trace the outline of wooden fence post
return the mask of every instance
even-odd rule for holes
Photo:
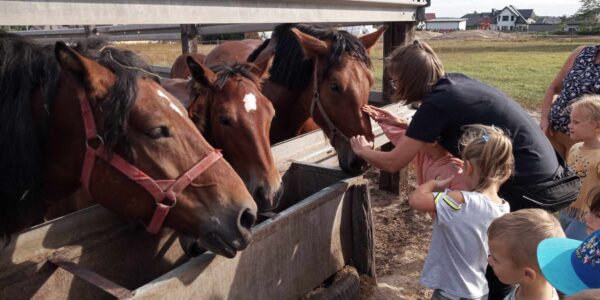
[[[390,55],[396,47],[410,43],[414,40],[415,31],[417,22],[389,22],[385,24],[389,27],[384,34],[384,50],[383,54],[384,58]],[[400,186],[408,184],[407,168],[406,167],[399,172],[391,173],[380,171],[379,188],[382,190],[397,194],[400,192]],[[389,81],[389,76],[384,69],[383,78],[383,105],[391,103],[390,97],[392,90]],[[390,143],[381,146],[381,151],[390,151],[395,147]]]
[[[181,37],[182,53],[185,54],[193,53],[197,53],[197,30],[195,24],[180,24],[181,32]]]

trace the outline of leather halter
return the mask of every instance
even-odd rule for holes
[[[323,107],[320,100],[320,96],[318,82],[318,74],[317,70],[318,66],[318,58],[315,58],[313,77],[313,98],[310,106],[309,115],[313,118],[315,105],[318,108],[321,115],[325,121],[331,133],[330,140],[333,143],[335,137],[337,136],[341,137],[345,142],[349,141],[349,138],[340,130],[336,127],[328,116]]]
[[[80,103],[85,132],[86,144],[85,155],[80,180],[83,187],[89,192],[89,185],[96,158],[101,158],[130,179],[134,181],[145,189],[154,199],[156,203],[156,207],[150,222],[146,227],[147,231],[154,234],[160,230],[168,213],[177,203],[177,196],[197,177],[222,157],[221,151],[216,149],[175,180],[155,180],[115,153],[109,156],[104,145],[104,142],[98,133],[95,125],[94,116],[89,103],[86,98],[81,98]],[[89,144],[96,144],[96,147]]]

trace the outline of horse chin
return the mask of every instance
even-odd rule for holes
[[[246,248],[249,244],[249,240],[242,243],[236,242],[232,244],[225,241],[221,236],[213,232],[202,238],[195,238],[188,236],[180,236],[179,239],[180,244],[185,254],[189,257],[195,257],[204,253],[208,250],[216,254],[229,258],[234,258],[238,252]]]
[[[340,167],[346,173],[350,175],[355,176],[362,174],[368,167],[367,162],[359,157],[353,152],[349,143],[340,141],[334,143],[334,147],[336,150]]]

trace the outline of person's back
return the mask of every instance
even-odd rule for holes
[[[506,130],[513,140],[513,152],[515,159],[515,167],[514,176],[511,180],[520,185],[534,184],[548,179],[557,171],[558,163],[554,150],[537,125],[529,115],[511,98],[494,88],[459,73],[449,73],[438,81],[431,93],[423,102],[415,114],[408,129],[407,136],[425,141],[441,136],[439,143],[455,156],[460,157],[457,142],[462,134],[462,126],[476,124],[492,125]]]

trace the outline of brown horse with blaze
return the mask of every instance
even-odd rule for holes
[[[149,231],[156,232],[163,224],[198,240],[201,245],[221,255],[232,257],[247,246],[251,237],[250,227],[256,218],[256,205],[235,172],[203,138],[185,114],[185,109],[149,75],[148,66],[133,53],[99,44],[80,43],[74,50],[59,41],[54,48],[54,56],[51,48],[42,48],[19,36],[0,33],[0,51],[4,56],[0,64],[0,87],[3,136],[1,161],[4,175],[0,179],[1,194],[0,227],[6,235],[40,221],[44,206],[41,197],[50,203],[70,195],[82,186],[88,189],[93,199],[117,214],[147,224]]]
[[[187,62],[193,78],[190,82],[177,79],[160,80],[164,87],[179,98],[188,108],[189,116],[197,127],[212,146],[222,149],[225,158],[242,178],[258,205],[259,211],[269,211],[275,209],[282,194],[281,178],[277,170],[271,151],[269,139],[269,131],[274,113],[273,107],[268,99],[262,94],[259,81],[266,69],[266,65],[258,66],[250,64],[216,65],[210,68],[190,57]]]

